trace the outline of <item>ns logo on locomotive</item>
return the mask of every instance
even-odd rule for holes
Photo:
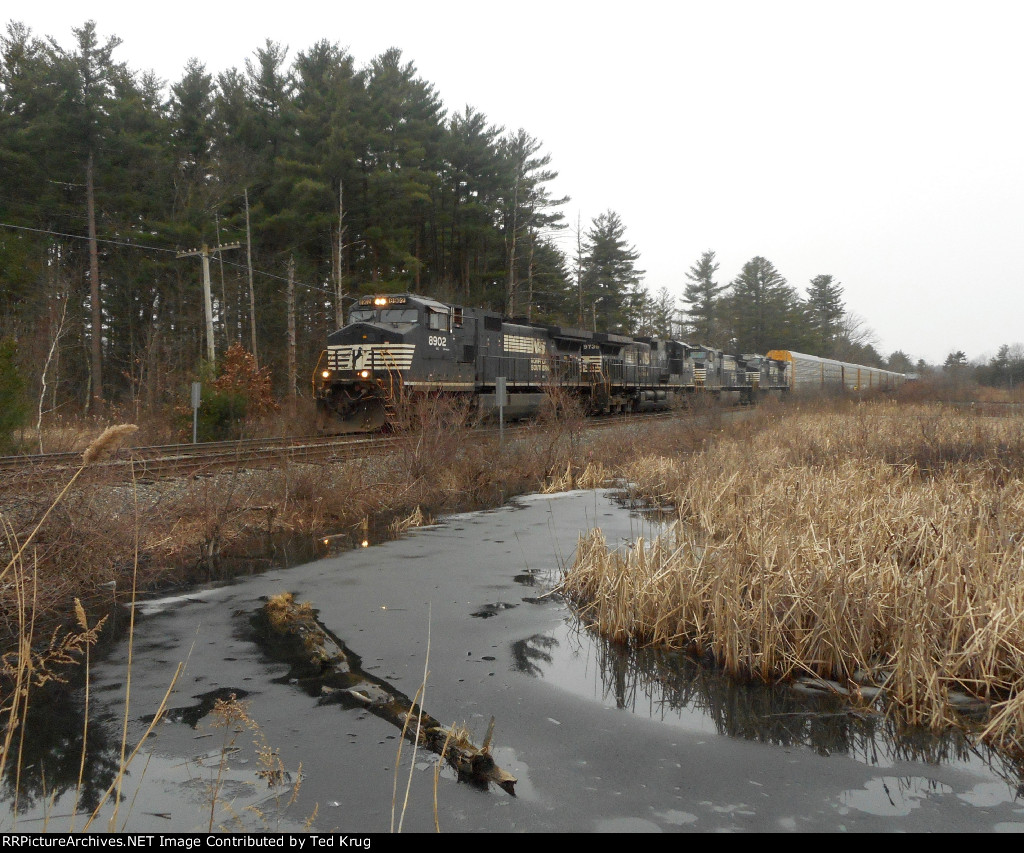
[[[684,404],[690,395],[704,392],[748,403],[765,394],[780,394],[802,388],[831,387],[859,390],[894,388],[907,378],[903,374],[781,350],[758,354],[731,355],[712,348],[671,340],[614,334],[506,318],[495,312],[452,305],[414,294],[363,296],[350,311],[348,325],[330,334],[314,374],[313,386],[321,431],[335,433],[368,432],[384,428],[395,402],[414,392],[469,395],[484,416],[497,413],[496,379],[503,376],[508,396],[504,409],[507,418],[527,417],[538,410],[552,386],[572,394],[593,414],[664,409]]]

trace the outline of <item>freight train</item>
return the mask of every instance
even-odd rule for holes
[[[412,293],[363,296],[350,311],[347,325],[330,334],[312,379],[320,430],[330,433],[370,432],[386,427],[400,401],[415,393],[443,393],[470,397],[485,418],[501,412],[507,420],[535,415],[555,389],[576,398],[590,415],[679,407],[701,392],[747,404],[766,394],[780,394],[808,387],[863,389],[896,387],[905,377],[901,374],[779,350],[758,354],[731,355],[713,348],[642,336],[627,336],[507,318],[498,313],[449,304]]]

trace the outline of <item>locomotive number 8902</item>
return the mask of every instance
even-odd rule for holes
[[[857,391],[895,387],[907,378],[902,374],[780,350],[759,354],[730,355],[712,348],[663,339],[626,336],[506,318],[494,312],[452,305],[414,294],[389,294],[362,297],[350,312],[347,325],[330,334],[314,375],[314,391],[321,430],[332,433],[365,432],[382,428],[387,422],[389,405],[403,394],[419,391],[469,395],[484,415],[497,414],[496,381],[504,377],[507,398],[503,411],[509,419],[535,414],[553,385],[575,396],[590,414],[663,409],[684,404],[690,395],[709,393],[748,403],[765,394],[783,394],[798,388],[833,387]]]

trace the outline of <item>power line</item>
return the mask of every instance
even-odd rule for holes
[[[0,222],[0,228],[4,228],[70,239],[88,241],[87,236],[73,234]],[[159,252],[178,255],[180,250],[152,246],[115,240],[107,238],[97,238],[97,242],[145,251]],[[310,292],[333,294],[333,288],[304,282],[294,281],[295,285],[301,287]],[[264,270],[254,269],[254,273],[273,280],[284,282],[288,281],[287,277]],[[246,265],[225,260],[222,262],[227,266],[242,270],[247,269]]]
[[[87,236],[73,234],[0,222],[0,228],[5,228],[76,240],[89,241]],[[107,244],[147,251],[168,253],[178,255],[178,250],[121,241],[105,238],[97,238],[97,242]],[[330,288],[318,286],[314,284],[296,281],[296,285],[304,288],[308,291],[327,293],[331,292]],[[280,281],[287,281],[286,277],[263,270],[254,269],[254,273],[272,279]],[[225,265],[241,269],[246,269],[244,265],[226,261]]]
[[[70,239],[83,240],[89,240],[87,236],[58,232],[46,229],[35,228],[0,222],[0,227],[42,234]],[[157,252],[175,253],[176,250],[114,240],[106,238],[97,238],[96,242]]]

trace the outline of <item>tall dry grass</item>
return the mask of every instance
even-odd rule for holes
[[[78,779],[70,822],[72,829],[78,814],[87,754],[89,721],[88,690],[91,648],[98,642],[105,620],[103,616],[91,625],[85,608],[78,598],[74,599],[74,622],[68,627],[55,626],[47,641],[40,637],[39,626],[52,622],[50,611],[40,603],[50,598],[53,593],[39,573],[38,540],[48,518],[61,507],[75,484],[92,465],[111,455],[137,428],[132,424],[122,424],[106,428],[82,453],[82,463],[27,535],[21,538],[11,526],[5,525],[7,550],[10,556],[0,574],[4,595],[1,601],[9,621],[12,613],[16,619],[13,649],[0,657],[0,721],[5,732],[0,750],[0,779],[13,778],[13,815],[18,815],[22,773],[25,768],[26,724],[33,701],[48,701],[42,691],[55,684],[66,684],[75,667],[84,666],[85,700]],[[126,758],[131,659],[129,654],[129,679],[125,694],[125,727],[121,744],[119,768],[109,788],[86,818],[85,829],[89,827],[111,794],[115,797],[114,812],[110,819],[110,829],[115,828],[122,781],[133,758],[152,730],[152,724],[130,756]],[[163,711],[163,704],[154,717],[155,725]],[[134,569],[130,602],[134,603]],[[138,552],[136,539],[134,550],[136,568]],[[180,673],[180,665],[172,683]]]
[[[3,591],[12,593],[0,600],[6,609],[13,607],[17,630],[13,649],[0,657],[0,724],[4,733],[0,741],[0,779],[9,797],[12,831],[17,825],[24,790],[26,804],[34,799],[45,801],[42,831],[49,829],[49,811],[67,784],[60,773],[48,779],[40,759],[40,746],[29,733],[29,722],[39,704],[52,704],[59,695],[52,690],[53,685],[66,685],[73,679],[83,687],[83,701],[77,738],[67,731],[58,748],[78,748],[78,754],[55,758],[57,769],[72,762],[77,769],[70,815],[59,815],[73,833],[81,819],[81,831],[89,831],[109,803],[108,831],[126,831],[138,791],[129,801],[123,790],[136,759],[163,716],[184,664],[168,674],[168,688],[145,730],[134,746],[128,742],[132,692],[134,605],[136,601],[141,520],[135,500],[132,578],[124,594],[129,613],[128,654],[124,692],[124,712],[118,745],[104,748],[101,774],[92,769],[87,780],[87,764],[96,763],[91,751],[94,740],[107,741],[102,725],[97,732],[90,713],[92,651],[100,639],[106,616],[92,622],[79,598],[74,599],[73,622],[40,637],[39,625],[53,621],[53,604],[42,604],[53,595],[41,579],[37,546],[50,517],[59,515],[65,502],[75,498],[74,486],[88,477],[90,467],[110,454],[135,430],[134,424],[109,427],[82,453],[82,463],[26,536],[22,538],[8,525],[4,525],[9,560],[0,572]],[[243,703],[232,700],[217,702],[213,710],[214,727],[230,729],[242,726],[257,733],[254,744],[258,768],[254,775],[276,790],[273,811],[254,805],[245,808],[259,818],[264,829],[274,829],[298,794],[302,767],[292,783],[276,750],[271,749]],[[241,829],[243,820],[221,796],[225,766],[235,738],[226,734],[219,756],[216,775],[207,791],[210,812],[209,828],[212,832],[219,805]],[[140,787],[146,771],[144,766],[135,781]],[[305,824],[307,830],[316,814],[315,808]],[[138,486],[133,480],[129,490],[135,494]]]
[[[755,433],[719,437],[712,447],[685,457],[646,456],[626,468],[635,495],[675,508],[679,519],[670,532],[654,542],[638,542],[626,552],[609,548],[599,530],[582,535],[575,561],[561,587],[601,633],[618,641],[665,645],[711,655],[730,672],[768,680],[811,674],[837,680],[858,695],[871,695],[880,686],[906,722],[940,727],[963,722],[956,710],[975,698],[993,704],[985,738],[1024,754],[1024,421],[984,418],[932,407],[879,403],[823,410],[795,409]]]

